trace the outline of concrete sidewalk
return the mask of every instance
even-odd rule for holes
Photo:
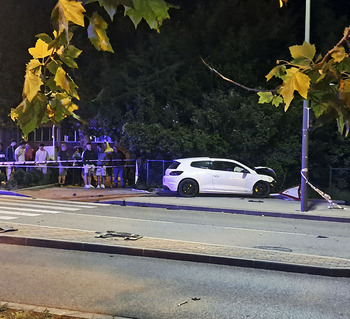
[[[120,254],[219,264],[246,267],[265,269],[333,276],[350,277],[350,259],[302,254],[280,251],[278,249],[272,250],[219,245],[214,245],[192,242],[146,237],[136,240],[125,240],[121,238],[96,238],[95,232],[50,227],[25,225],[12,225],[19,230],[0,234],[0,243],[85,251],[113,254]],[[345,205],[343,209],[328,209],[328,203],[323,201],[311,202],[312,206],[309,212],[300,212],[300,202],[271,198],[263,199],[232,197],[208,196],[201,196],[194,198],[184,198],[140,192],[129,189],[121,189],[87,190],[79,188],[52,188],[41,190],[20,190],[18,194],[39,198],[69,199],[83,201],[109,202],[121,205],[140,206],[195,210],[284,218],[309,219],[319,222],[325,221],[350,223],[350,209]],[[0,227],[10,226],[0,222]]]

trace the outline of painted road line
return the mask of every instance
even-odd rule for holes
[[[67,207],[86,208],[88,209],[95,208],[98,206],[111,206],[111,204],[88,203],[81,202],[71,202],[67,203],[67,201],[54,201],[42,199],[20,198],[21,199],[15,198],[2,198],[0,195],[1,201],[1,203],[6,203],[4,202],[13,203],[11,202],[18,203],[24,203],[33,204],[40,203],[44,205],[59,205],[62,207]]]
[[[9,207],[3,207],[8,210],[12,210],[19,211],[17,210],[24,211],[38,213],[43,213],[54,214],[63,213],[59,211],[46,210],[42,209],[27,208]],[[0,211],[3,211],[2,207],[1,209],[0,207]]]
[[[17,212],[2,210],[0,210],[0,214],[7,214],[19,216],[26,216],[31,217],[40,216],[43,214],[37,214],[22,212]]]
[[[23,207],[27,207],[29,206],[33,208],[45,208],[61,210],[68,211],[77,211],[81,210],[80,208],[66,207],[57,207],[45,205],[35,205],[31,203],[19,203],[13,202],[15,203],[9,202],[5,203],[1,203],[2,208],[3,207],[10,206]]]

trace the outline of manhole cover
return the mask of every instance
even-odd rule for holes
[[[291,249],[284,247],[268,246],[257,246],[253,248],[268,250],[278,251],[287,252],[292,252],[292,249]]]

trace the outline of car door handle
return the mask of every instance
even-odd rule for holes
[[[221,177],[218,175],[214,174],[213,177]]]

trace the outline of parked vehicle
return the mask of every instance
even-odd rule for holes
[[[196,197],[199,193],[242,194],[246,194],[258,197],[267,197],[270,193],[273,186],[276,181],[276,177],[275,173],[272,169],[265,167],[257,167],[253,169],[239,162],[230,159],[226,159],[203,157],[192,158],[176,159],[165,172],[163,179],[163,188],[177,193],[183,197]]]

